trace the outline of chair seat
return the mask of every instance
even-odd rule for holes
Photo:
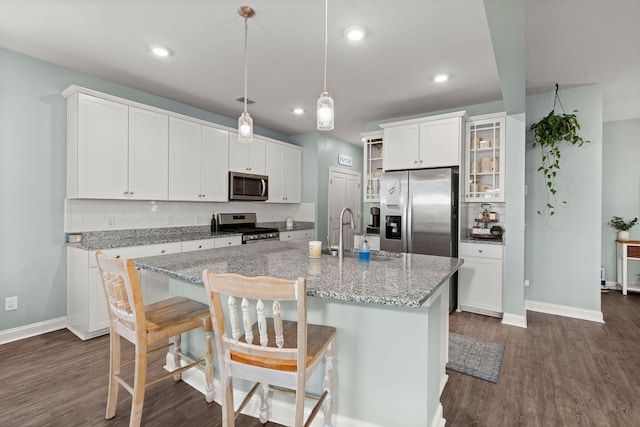
[[[147,331],[151,333],[169,327],[178,327],[189,324],[195,321],[199,321],[204,316],[209,316],[209,306],[183,297],[173,297],[145,306],[146,325]]]
[[[307,326],[307,352],[306,365],[307,367],[322,356],[327,347],[336,333],[335,328],[309,324]],[[297,367],[297,360],[279,360],[249,355],[232,351],[230,353],[231,360],[255,366],[285,371],[296,371]],[[289,321],[283,321],[283,329],[284,343],[283,348],[297,348],[297,322]],[[273,319],[267,318],[267,329],[268,341],[270,344],[275,342]],[[255,343],[258,343],[259,334],[257,321],[252,327]],[[239,340],[245,343],[245,337],[243,334]]]

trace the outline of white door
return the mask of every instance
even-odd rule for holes
[[[329,226],[328,230],[331,242],[331,244],[338,244],[339,240],[340,226],[340,214],[343,208],[348,206],[354,213],[357,230],[360,230],[361,218],[361,205],[360,182],[361,177],[360,173],[338,168],[330,168],[329,175],[329,192],[328,196],[329,214]],[[344,248],[352,248],[354,232],[350,227],[345,226],[343,230]],[[348,214],[345,214],[345,222],[349,220]]]

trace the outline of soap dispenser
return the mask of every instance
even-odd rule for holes
[[[358,257],[359,261],[368,262],[370,261],[370,252],[366,238],[366,233],[363,237],[363,241],[362,244],[359,249],[358,253]]]

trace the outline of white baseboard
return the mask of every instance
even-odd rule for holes
[[[270,403],[270,414],[269,421],[287,426],[293,426],[294,422],[294,418],[295,406],[290,403],[272,399]],[[190,369],[182,373],[182,380],[198,391],[203,394],[203,400],[205,395],[206,385],[204,375],[204,371],[198,367],[194,369]],[[381,427],[379,425],[355,419],[333,414],[332,420],[335,427]],[[253,417],[258,417],[260,401],[259,396],[255,394],[241,413]],[[221,394],[220,384],[218,379],[214,379],[214,399],[216,403],[221,404],[220,398]],[[322,427],[324,422],[321,410],[310,425],[312,427]],[[241,391],[234,390],[234,401],[237,403],[242,401],[247,394]],[[166,358],[167,367],[172,365],[173,360],[168,354]],[[311,408],[305,408],[305,418],[309,415]],[[434,427],[442,427],[445,425],[432,423]],[[440,411],[438,416],[442,419],[442,408],[440,405]]]
[[[66,328],[67,324],[67,316],[58,318],[40,322],[15,328],[2,331],[0,331],[0,345],[3,344],[42,334]]]
[[[447,383],[449,378],[447,374],[444,374],[441,379],[440,386],[440,394],[441,396]]]
[[[441,403],[439,403],[436,412],[433,419],[431,423],[431,427],[445,427],[446,421],[443,416],[443,407]]]
[[[613,281],[606,281],[605,284],[605,289],[613,290],[617,290],[621,289],[617,282]]]
[[[502,322],[503,324],[515,326],[525,328],[527,328],[527,320],[526,315],[519,315],[503,312]]]
[[[603,315],[601,311],[591,310],[580,308],[535,301],[525,300],[525,306],[526,310],[561,316],[574,318],[596,322],[600,323],[604,323]]]

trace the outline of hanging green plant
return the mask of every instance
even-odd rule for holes
[[[543,174],[545,178],[546,200],[546,206],[542,211],[538,210],[537,213],[541,215],[544,213],[550,216],[555,215],[555,207],[552,202],[566,204],[566,201],[557,199],[557,192],[555,183],[560,167],[561,152],[558,144],[563,141],[575,146],[581,147],[585,143],[590,142],[585,140],[576,133],[581,129],[575,114],[566,114],[559,99],[558,90],[557,83],[553,110],[546,116],[536,123],[532,124],[530,128],[533,131],[534,137],[533,147],[541,146],[541,165],[537,170]],[[558,102],[562,110],[562,114],[555,114],[556,102]]]

